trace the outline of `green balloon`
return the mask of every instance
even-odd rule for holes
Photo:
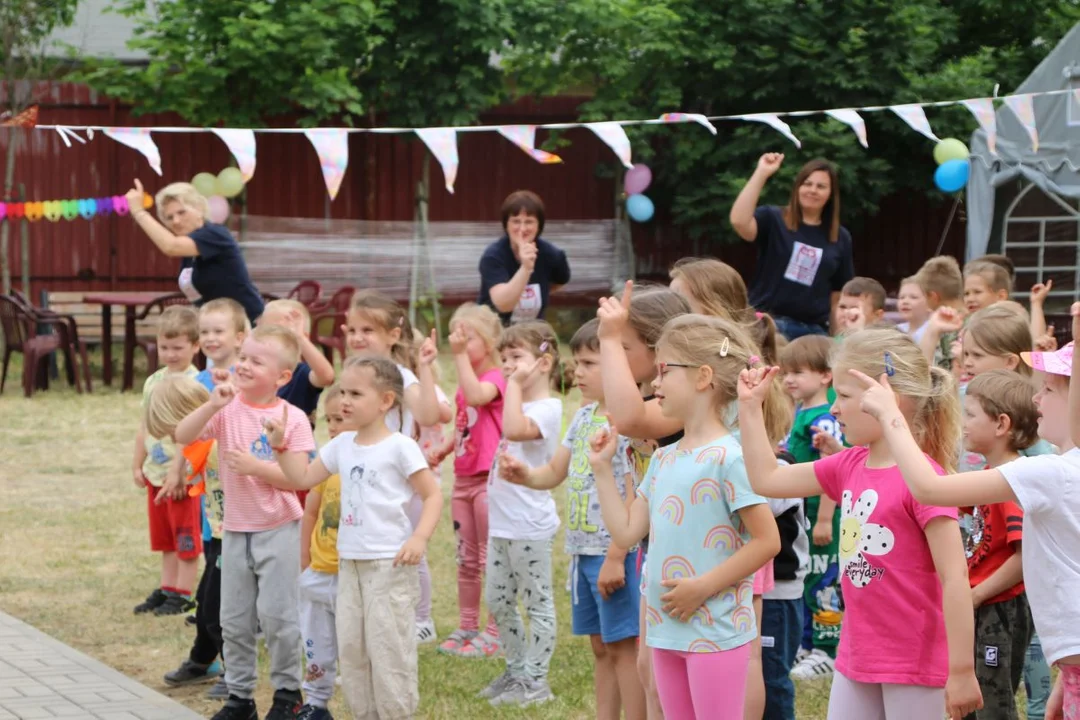
[[[213,174],[206,172],[199,172],[193,178],[191,183],[200,194],[208,198],[213,195],[217,194],[216,185],[216,178]]]
[[[244,180],[243,175],[239,169],[234,167],[227,167],[220,172],[216,179],[216,185],[217,193],[227,198],[233,198],[240,194],[244,189]]]
[[[954,138],[947,138],[940,141],[936,146],[933,153],[936,163],[940,165],[950,160],[966,160],[970,154],[968,148],[961,140]]]

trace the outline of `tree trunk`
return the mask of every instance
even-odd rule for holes
[[[16,156],[23,129],[12,127],[10,131],[10,136],[6,161],[3,188],[3,197],[5,202],[11,202],[14,180]],[[4,294],[11,294],[11,276],[9,243],[12,218],[6,218],[0,225],[0,275],[2,275],[2,288]]]

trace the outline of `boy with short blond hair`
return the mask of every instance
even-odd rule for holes
[[[958,261],[950,256],[937,256],[926,261],[915,276],[926,298],[931,315],[920,342],[920,346],[928,360],[943,369],[954,372],[958,369],[953,366],[961,360],[954,347],[963,326],[964,314],[964,281]]]
[[[228,370],[234,365],[243,340],[251,331],[252,327],[244,309],[237,301],[229,298],[219,298],[203,304],[199,310],[199,328],[200,348],[208,361],[206,370],[201,371],[197,378],[208,390],[212,391],[214,386],[212,368]]]
[[[154,502],[178,454],[175,442],[169,437],[154,437],[148,432],[145,417],[141,421],[135,445],[133,463],[133,478],[135,486],[146,491],[151,551],[162,553],[161,584],[141,603],[134,608],[136,615],[151,612],[158,616],[181,614],[193,609],[192,595],[198,571],[198,560],[202,552],[200,501],[194,498],[167,499],[161,503]],[[172,306],[165,309],[158,319],[156,346],[162,367],[148,377],[144,384],[141,405],[144,415],[155,387],[166,377],[181,375],[195,377],[198,371],[191,363],[199,349],[198,316],[192,308],[185,306]]]
[[[854,277],[843,286],[837,308],[838,325],[841,332],[853,332],[877,323],[884,317],[886,294],[884,287],[876,280],[866,277]]]

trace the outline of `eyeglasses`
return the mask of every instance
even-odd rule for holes
[[[657,364],[657,373],[660,378],[664,377],[670,368],[688,368],[692,369],[700,366],[695,365],[678,363],[671,363],[661,362]]]

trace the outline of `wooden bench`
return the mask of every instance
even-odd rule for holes
[[[88,294],[93,294],[88,291],[43,291],[40,300],[40,306],[60,314],[71,315],[76,321],[80,339],[90,345],[101,345],[102,339],[101,305],[83,303],[83,297]],[[156,320],[151,317],[137,323],[137,337],[154,337],[156,329]],[[112,343],[122,343],[124,338],[124,326],[122,312],[119,318],[114,316],[111,329]],[[112,293],[121,295],[127,293]]]

